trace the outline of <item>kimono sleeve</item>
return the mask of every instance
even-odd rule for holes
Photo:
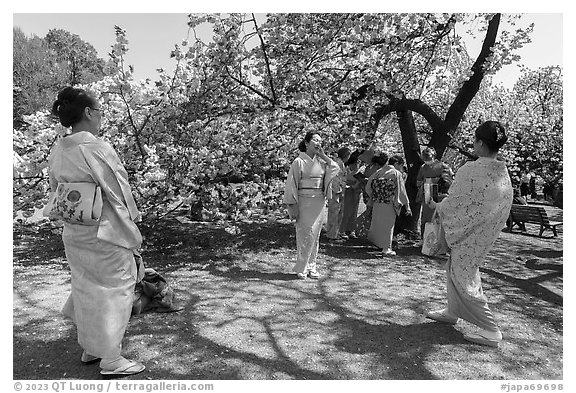
[[[377,171],[374,173],[368,178],[365,189],[367,194],[369,198],[372,198],[373,192],[372,187],[372,183],[375,178],[376,178],[378,171]]]
[[[335,160],[330,160],[325,164],[324,183],[324,194],[326,198],[331,199],[332,197],[332,185],[333,181],[340,171],[340,168],[338,164]]]
[[[141,217],[134,200],[128,180],[128,175],[118,156],[112,147],[103,141],[97,144],[83,145],[80,148],[86,160],[92,171],[92,175],[101,188],[110,202],[119,204],[125,207],[128,211],[132,221],[139,221]]]
[[[400,203],[404,206],[407,206],[409,210],[409,199],[406,190],[403,176],[401,172],[397,171],[396,170],[397,186],[398,186],[399,198]]]
[[[54,157],[56,153],[56,149],[58,149],[58,145],[55,145],[52,149],[49,155],[48,161],[49,191],[51,192],[55,192],[57,188],[58,184],[58,182],[54,176],[52,170],[51,170]]]
[[[289,171],[285,185],[283,203],[289,205],[298,203],[298,185],[300,181],[302,174],[302,169],[300,164],[300,160],[295,159],[292,164]]]

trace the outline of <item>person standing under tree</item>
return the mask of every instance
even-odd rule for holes
[[[400,213],[402,206],[406,206],[406,214],[411,215],[408,197],[406,192],[402,173],[390,165],[385,165],[368,179],[366,190],[371,200],[372,206],[372,217],[370,229],[368,235],[368,239],[378,247],[383,249],[383,256],[393,256],[397,254],[392,249],[392,244],[393,232],[396,218]],[[386,154],[382,153],[380,156],[383,162],[387,162]]]
[[[420,168],[417,177],[418,193],[416,199],[417,202],[424,202],[424,185],[426,181],[428,181],[436,186],[440,178],[444,177],[444,179],[450,183],[446,185],[449,187],[453,178],[453,172],[448,165],[436,159],[436,153],[435,149],[431,147],[427,147],[422,152],[421,157],[424,163]],[[421,225],[421,235],[423,235],[425,226],[426,223],[431,221],[434,211],[428,207],[425,203],[422,203],[421,215],[420,219]]]
[[[302,279],[310,278],[319,279],[316,262],[319,245],[319,237],[323,222],[323,211],[327,199],[330,199],[332,191],[332,181],[339,171],[338,164],[324,153],[322,146],[322,139],[318,133],[308,132],[298,146],[301,154],[292,162],[285,185],[283,201],[287,206],[289,215],[295,222],[297,250],[297,260],[292,270],[296,273],[297,278]]]
[[[343,238],[355,238],[357,237],[355,232],[360,200],[362,192],[363,184],[362,174],[359,170],[359,165],[358,154],[352,154],[347,163],[346,168],[346,187],[344,197],[344,203],[343,216],[340,228],[340,232]]]
[[[346,174],[345,165],[349,158],[351,153],[350,149],[346,147],[343,147],[338,150],[335,160],[339,168],[339,174],[333,179],[332,186],[332,193],[331,197],[328,201],[328,215],[326,229],[326,237],[331,240],[336,240],[339,238],[340,228],[342,221],[344,209],[344,195],[346,184]]]
[[[145,369],[144,365],[136,361],[127,359],[121,356],[122,341],[131,315],[135,285],[137,281],[137,267],[134,254],[141,245],[142,237],[135,222],[140,220],[140,215],[133,198],[126,171],[112,146],[97,137],[104,116],[102,107],[93,94],[79,88],[67,87],[58,93],[57,100],[53,103],[52,113],[57,116],[64,127],[71,127],[71,133],[59,139],[52,150],[48,161],[50,189],[55,191],[59,183],[96,183],[102,191],[103,206],[101,218],[98,225],[73,224],[65,222],[62,235],[66,256],[71,272],[71,293],[63,309],[63,313],[74,321],[77,327],[78,342],[83,349],[81,360],[84,364],[100,360],[101,375],[126,375],[137,374]]]

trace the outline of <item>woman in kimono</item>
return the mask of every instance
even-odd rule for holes
[[[360,200],[362,195],[363,183],[366,181],[361,177],[365,176],[360,172],[358,154],[353,154],[346,164],[346,185],[344,195],[344,199],[343,216],[340,227],[340,232],[344,239],[353,238],[358,238],[355,232]]]
[[[334,177],[332,184],[332,193],[331,197],[328,201],[328,214],[326,228],[326,236],[331,242],[340,238],[340,228],[344,211],[344,195],[346,184],[346,175],[345,164],[350,157],[351,152],[349,148],[343,147],[338,150],[335,160],[339,168],[339,172],[337,176]]]
[[[441,310],[429,312],[427,317],[437,321],[454,324],[461,318],[479,327],[479,332],[463,336],[467,341],[496,347],[502,339],[502,335],[490,309],[482,289],[479,269],[488,253],[505,224],[512,204],[513,190],[505,163],[496,159],[497,153],[507,140],[504,129],[498,122],[488,121],[479,126],[475,132],[474,152],[479,157],[476,161],[468,162],[457,171],[455,179],[446,198],[440,204],[430,200],[429,208],[438,210],[447,243],[451,250],[447,266],[447,308]]]
[[[424,203],[424,184],[427,180],[436,185],[441,177],[448,179],[450,183],[452,182],[453,172],[448,165],[436,159],[436,150],[430,147],[426,147],[422,152],[421,157],[424,163],[420,168],[417,177],[418,195],[417,193],[416,201],[422,204],[420,221],[421,223],[421,235],[423,235],[426,221],[431,223],[433,212],[428,205]]]
[[[319,237],[323,222],[323,210],[326,203],[326,199],[331,197],[331,184],[333,179],[339,172],[338,164],[326,155],[321,146],[322,139],[318,133],[308,132],[299,145],[300,154],[293,162],[288,173],[283,200],[287,207],[290,217],[295,220],[297,251],[297,260],[292,270],[294,271],[299,279],[311,278],[318,280],[319,276],[316,265],[316,260],[319,247]]]
[[[369,178],[366,187],[366,191],[371,201],[372,207],[372,217],[370,229],[368,235],[368,239],[378,247],[383,249],[383,256],[393,256],[397,254],[391,249],[394,227],[396,218],[400,213],[402,206],[406,206],[406,214],[411,214],[408,197],[406,192],[402,173],[392,166],[387,164],[387,156],[383,152],[381,155],[385,165]]]
[[[370,229],[372,218],[372,202],[366,191],[367,180],[387,163],[387,156],[385,153],[382,157],[380,153],[376,153],[370,157],[371,162],[369,166],[365,168],[364,173],[365,178],[362,190],[362,195],[363,201],[366,207],[363,213],[357,218],[356,231],[356,236],[363,238],[367,237]]]
[[[142,237],[135,222],[141,219],[133,198],[126,171],[111,145],[97,137],[102,122],[103,110],[100,104],[91,93],[79,88],[68,87],[60,91],[51,111],[57,116],[64,127],[71,127],[71,133],[59,139],[52,150],[49,159],[49,179],[51,191],[55,191],[59,183],[91,182],[101,186],[103,205],[100,223],[94,226],[65,223],[62,236],[67,260],[71,270],[71,293],[62,311],[76,323],[78,341],[83,350],[81,362],[90,363],[100,360],[101,374],[126,375],[135,374],[144,370],[144,364],[121,357],[121,343],[130,318],[133,301],[134,287],[137,280],[137,268],[133,252],[141,246]]]

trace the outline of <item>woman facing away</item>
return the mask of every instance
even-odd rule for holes
[[[339,172],[337,176],[334,177],[332,184],[332,192],[331,197],[328,201],[328,214],[326,228],[326,235],[328,239],[332,241],[338,239],[340,235],[340,227],[342,222],[344,210],[344,200],[346,184],[346,170],[345,165],[351,154],[349,147],[343,147],[338,150],[335,160],[339,168]]]
[[[455,179],[446,198],[440,204],[430,200],[429,207],[438,210],[447,243],[451,250],[447,266],[447,308],[437,311],[428,312],[427,317],[437,321],[454,324],[461,318],[479,327],[479,332],[463,336],[466,340],[483,345],[497,346],[502,339],[502,335],[490,309],[482,289],[479,268],[505,224],[512,204],[513,190],[505,163],[496,159],[497,153],[507,140],[504,127],[496,121],[486,121],[475,130],[474,152],[479,157],[476,161],[468,162],[457,171]]]
[[[344,195],[344,200],[343,215],[340,228],[341,237],[345,239],[350,238],[356,238],[357,236],[355,232],[360,200],[362,192],[364,180],[362,178],[363,174],[360,172],[358,154],[352,154],[346,164],[346,185]]]
[[[418,194],[416,198],[416,202],[423,202],[424,192],[424,184],[427,180],[433,184],[437,184],[440,179],[444,176],[445,179],[449,179],[450,183],[452,182],[453,172],[448,165],[436,159],[436,152],[434,148],[428,147],[422,151],[421,157],[424,163],[420,168],[417,177]],[[433,212],[425,203],[422,203],[420,222],[421,222],[421,235],[423,235],[426,222],[430,222],[432,218]]]
[[[121,344],[130,318],[133,301],[134,287],[137,280],[137,269],[133,251],[141,247],[142,237],[135,222],[141,219],[131,192],[127,173],[111,145],[97,137],[103,117],[103,108],[92,94],[80,88],[67,87],[60,91],[51,111],[57,116],[64,127],[71,127],[71,133],[59,139],[52,150],[49,159],[49,179],[51,191],[55,191],[59,183],[91,182],[101,186],[103,205],[100,223],[94,226],[64,223],[62,238],[71,272],[71,293],[62,311],[76,323],[78,341],[83,350],[81,361],[89,364],[100,359],[101,374],[128,375],[139,373],[145,369],[144,364],[121,357]]]
[[[292,270],[299,279],[311,278],[318,280],[319,276],[316,265],[316,260],[319,247],[319,237],[323,222],[323,209],[326,203],[326,199],[331,199],[331,184],[333,179],[339,172],[338,164],[326,155],[321,147],[322,139],[318,133],[308,132],[299,145],[300,155],[292,162],[286,182],[283,201],[287,206],[290,217],[295,220],[297,251],[297,260]]]
[[[372,209],[372,217],[370,229],[368,235],[368,239],[378,247],[382,248],[384,256],[393,256],[397,254],[391,248],[392,244],[393,232],[396,218],[400,213],[402,206],[406,206],[406,214],[411,215],[408,197],[405,190],[404,179],[401,172],[392,166],[387,164],[387,157],[385,153],[381,153],[381,157],[385,165],[371,176],[368,180],[366,187],[366,191],[371,201]]]
[[[357,218],[356,229],[355,233],[359,237],[367,237],[370,229],[372,218],[372,202],[366,191],[367,182],[370,177],[386,164],[387,158],[386,153],[382,157],[381,153],[372,153],[370,160],[370,165],[365,168],[364,173],[365,178],[362,190],[362,195],[363,201],[366,207],[365,211]]]

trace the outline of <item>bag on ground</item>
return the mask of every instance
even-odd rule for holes
[[[439,219],[438,213],[435,211],[432,218],[432,221],[425,223],[425,227],[423,237],[422,254],[429,256],[436,256],[446,254],[448,250],[448,246],[445,239],[444,232]]]

